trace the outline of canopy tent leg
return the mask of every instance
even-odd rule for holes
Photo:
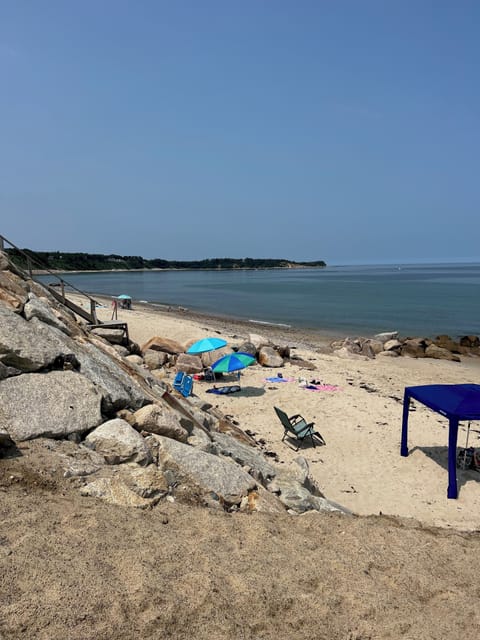
[[[403,411],[402,424],[401,447],[401,456],[406,457],[408,456],[408,420],[409,414],[410,396],[406,390],[404,394]]]
[[[449,433],[448,456],[448,467],[449,481],[447,493],[447,497],[450,499],[456,499],[458,495],[456,469],[456,455],[458,431],[459,422],[458,418],[451,418],[449,422]]]

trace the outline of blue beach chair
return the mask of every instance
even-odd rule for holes
[[[181,391],[183,380],[186,374],[184,372],[180,371],[176,373],[173,383],[173,387],[178,391]]]
[[[173,388],[180,393],[185,397],[187,397],[191,395],[193,387],[193,378],[180,370],[175,376],[173,383]]]
[[[181,386],[180,393],[185,397],[187,397],[191,395],[193,387],[193,379],[192,377],[188,375],[184,375]]]

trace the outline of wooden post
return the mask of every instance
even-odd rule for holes
[[[3,236],[0,235],[0,251],[3,251],[4,249],[4,240]]]
[[[65,304],[65,284],[63,280],[61,280],[61,292],[63,301]]]
[[[31,278],[32,276],[32,265],[30,257],[27,257],[27,269],[30,276]]]
[[[92,319],[92,324],[97,324],[96,308],[96,304],[95,300],[91,299],[90,300],[90,311]]]

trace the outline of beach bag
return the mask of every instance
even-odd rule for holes
[[[472,464],[473,468],[477,471],[480,472],[480,449],[475,449],[473,453],[473,457]]]
[[[462,448],[460,449],[457,456],[457,468],[462,469],[471,469],[474,465],[474,459],[475,449],[472,447],[466,448],[468,449]],[[478,458],[480,463],[480,455]]]

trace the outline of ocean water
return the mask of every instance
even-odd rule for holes
[[[356,335],[369,336],[382,331],[397,330],[402,335],[433,337],[441,333],[456,337],[464,335],[480,335],[480,264],[332,266],[320,269],[234,271],[161,271],[64,274],[64,278],[77,288],[92,294],[116,295],[127,294],[134,300],[163,305],[182,306],[194,311],[313,330],[335,336]],[[53,282],[52,276],[43,276],[42,281]]]

